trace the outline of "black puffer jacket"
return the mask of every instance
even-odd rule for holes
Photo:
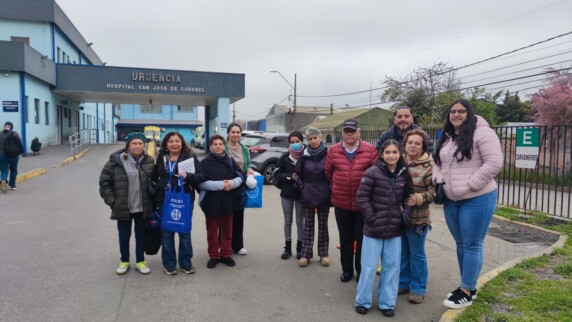
[[[205,194],[200,201],[200,207],[206,216],[223,216],[232,215],[235,211],[244,209],[244,204],[241,187],[238,187],[229,191],[219,190],[215,191],[203,190],[200,195]],[[230,180],[242,175],[241,170],[233,158],[226,154],[223,156],[217,156],[211,152],[200,162],[208,179],[213,181]]]
[[[285,152],[280,158],[277,164],[278,169],[275,174],[275,176],[280,186],[281,191],[280,195],[281,197],[296,200],[298,199],[300,194],[296,184],[295,185],[296,181],[292,178],[292,174],[295,173],[296,167],[293,160],[289,157],[291,153]]]
[[[163,206],[166,187],[169,182],[176,187],[178,178],[173,175],[172,178],[169,174],[168,166],[164,162],[169,158],[168,154],[160,154],[157,158],[153,173],[152,174],[152,180],[157,182],[156,197],[156,206],[160,208]],[[199,184],[207,179],[206,178],[196,154],[191,151],[190,154],[184,151],[181,151],[174,169],[173,173],[178,175],[178,163],[189,159],[194,158],[195,173],[187,173],[184,183],[184,192],[190,194],[192,202],[195,198],[195,191]]]
[[[112,210],[110,219],[115,220],[130,220],[130,215],[128,205],[128,192],[129,184],[127,174],[120,159],[125,150],[121,149],[110,155],[109,160],[104,166],[101,172],[99,180],[99,192],[104,201]],[[145,171],[139,170],[140,187],[144,218],[153,210],[153,199],[148,194],[148,184],[149,178],[146,173],[150,175],[153,171],[154,159],[146,154],[140,164]]]
[[[383,161],[378,161],[378,163],[367,170],[364,174],[356,198],[364,218],[364,235],[373,238],[389,239],[400,236],[402,232],[402,227],[401,206],[410,216],[411,212],[411,207],[404,204],[404,200],[413,192],[413,188],[410,176],[405,166],[398,167],[395,173],[391,172]]]

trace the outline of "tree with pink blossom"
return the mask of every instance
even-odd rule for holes
[[[568,125],[572,124],[572,74],[569,70],[561,71],[557,71],[553,69],[549,69],[547,80],[549,86],[540,90],[531,96],[531,102],[533,107],[532,118],[536,123],[543,125]]]

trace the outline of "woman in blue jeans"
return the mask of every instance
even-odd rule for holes
[[[144,152],[146,137],[141,133],[130,133],[126,138],[126,147],[110,154],[109,161],[104,165],[99,178],[99,192],[104,201],[111,209],[111,219],[117,221],[120,253],[120,263],[115,272],[119,275],[124,275],[130,268],[130,239],[134,223],[136,260],[135,269],[143,274],[149,274],[150,270],[144,258],[144,241],[145,219],[153,209],[152,196],[148,194],[149,174],[153,171],[154,163],[153,158]]]
[[[443,132],[437,146],[433,171],[433,182],[443,184],[445,195],[444,208],[446,223],[457,245],[457,256],[461,278],[460,287],[449,293],[443,303],[447,307],[456,309],[470,306],[476,297],[476,284],[483,265],[483,242],[496,206],[497,192],[497,186],[494,179],[502,167],[503,159],[500,142],[496,134],[482,117],[476,115],[469,101],[462,99],[453,103],[448,110],[448,116],[444,126]]]
[[[158,209],[161,210],[163,206],[165,197],[165,191],[171,189],[178,191],[181,187],[179,178],[182,177],[183,181],[183,191],[190,194],[192,207],[195,196],[195,188],[200,183],[206,180],[197,157],[186,143],[182,135],[177,132],[170,132],[165,135],[162,141],[153,174],[152,179],[157,182],[157,189],[156,201]],[[162,259],[165,273],[168,275],[173,275],[177,274],[176,266],[177,260],[174,237],[175,232],[162,231]],[[180,269],[187,274],[192,274],[196,271],[192,264],[193,252],[191,238],[191,231],[187,233],[179,233],[179,252],[178,261]],[[179,163],[193,158],[194,172],[189,172],[179,171]]]
[[[428,141],[427,134],[419,129],[412,129],[404,135],[404,158],[411,176],[414,189],[414,193],[407,200],[407,204],[413,207],[412,216],[412,227],[405,229],[402,238],[400,277],[398,295],[409,293],[409,303],[418,304],[423,301],[427,289],[428,273],[427,257],[425,251],[425,243],[428,232],[431,228],[430,208],[434,195],[434,188],[432,180],[432,171],[433,159],[428,152]]]

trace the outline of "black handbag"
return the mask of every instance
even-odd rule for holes
[[[443,204],[445,199],[444,187],[445,182],[441,182],[443,183],[436,183],[435,188],[434,200],[432,201],[436,204]]]
[[[154,198],[156,195],[156,189],[157,183],[154,181],[152,181],[150,175],[146,172],[142,166],[141,166],[140,170],[141,169],[148,179],[148,183],[147,187],[148,191],[148,196],[152,198]]]
[[[147,255],[153,255],[157,254],[162,245],[162,241],[161,216],[157,211],[153,211],[153,212],[149,214],[144,232],[144,250]]]

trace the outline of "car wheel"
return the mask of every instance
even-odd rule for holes
[[[263,171],[264,180],[264,184],[268,184],[266,185],[272,184],[271,180],[272,178],[272,174],[276,168],[276,164],[275,163],[271,163],[267,165],[266,166]]]

